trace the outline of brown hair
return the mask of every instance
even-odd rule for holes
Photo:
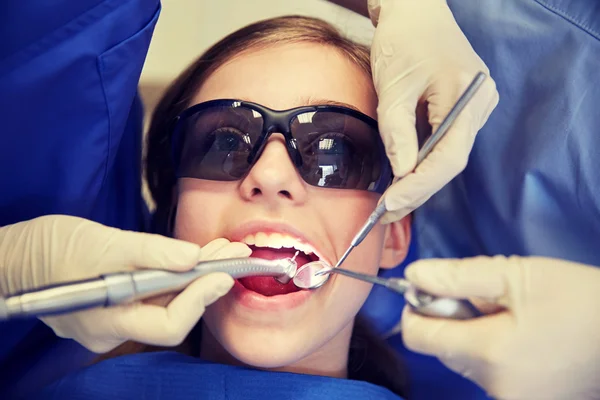
[[[289,16],[264,20],[245,27],[229,35],[215,44],[181,74],[171,85],[165,93],[153,113],[147,139],[146,172],[150,191],[156,206],[153,222],[153,232],[170,235],[171,216],[176,204],[174,193],[176,180],[170,154],[170,133],[173,121],[186,108],[205,80],[221,65],[247,51],[284,43],[296,43],[305,42],[322,44],[336,49],[362,69],[366,74],[371,75],[370,60],[370,52],[368,48],[343,37],[336,29],[326,22],[313,18],[298,16]],[[406,396],[406,374],[394,351],[380,338],[370,330],[368,324],[358,317],[353,331],[349,358],[348,373],[350,379],[362,380],[385,387],[401,396]],[[199,341],[199,329],[194,329],[188,337],[188,352],[199,354],[193,349],[195,341]]]

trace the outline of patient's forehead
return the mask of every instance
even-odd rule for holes
[[[193,104],[220,98],[231,98],[255,102],[274,109],[287,109],[303,105],[312,100],[328,100],[349,104],[375,119],[377,102],[371,78],[359,67],[347,58],[338,50],[330,46],[310,43],[293,43],[279,45],[257,50],[252,50],[245,52],[218,68],[204,83],[194,98]]]

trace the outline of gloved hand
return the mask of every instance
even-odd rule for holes
[[[474,51],[455,21],[445,0],[368,0],[369,10],[373,23],[377,26],[372,45],[371,58],[374,81],[379,100],[377,113],[381,135],[397,181],[389,188],[384,197],[388,211],[380,221],[387,223],[399,220],[421,205],[465,168],[477,133],[485,123],[498,102],[498,92],[486,66]],[[418,150],[416,104],[427,103],[428,120],[434,132],[475,76],[480,71],[489,75],[474,97],[462,112],[446,135],[415,171]]]
[[[478,257],[464,260],[423,260],[410,265],[405,272],[406,277],[417,286],[438,295],[477,299],[503,307],[504,311],[467,321],[456,321],[421,317],[405,309],[402,318],[402,336],[407,347],[417,352],[435,356],[451,369],[480,385],[495,399],[600,399],[600,289],[600,268],[548,258]]]
[[[144,268],[158,268],[175,271],[189,270],[200,260],[245,257],[250,256],[251,250],[243,243],[231,243],[225,239],[216,239],[202,248],[195,244],[155,235],[124,231],[76,217],[51,215],[0,228],[0,295],[4,296],[24,290],[67,281],[96,277],[102,274]],[[41,318],[60,337],[73,339],[92,351],[98,353],[107,352],[128,340],[154,345],[173,346],[181,342],[204,313],[205,307],[227,293],[233,285],[233,279],[227,274],[215,273],[201,278],[191,284],[179,294],[165,307],[150,304],[138,303],[108,308],[85,310],[69,314]]]

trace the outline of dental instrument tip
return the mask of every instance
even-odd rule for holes
[[[287,263],[284,266],[285,274],[274,278],[281,284],[286,284],[293,280],[297,272],[297,263],[295,259],[299,253],[298,250],[295,255],[291,258],[282,259],[281,262]]]
[[[353,249],[354,249],[355,246],[351,245],[342,256],[339,260],[334,267],[335,268],[339,267],[345,260]]]
[[[322,275],[330,274],[333,270],[335,268],[331,267],[329,267],[315,273],[315,276],[324,276]]]

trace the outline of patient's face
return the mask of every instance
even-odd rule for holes
[[[311,248],[329,263],[334,263],[343,253],[351,239],[377,205],[379,195],[365,191],[317,188],[306,184],[299,175],[286,150],[283,135],[273,134],[260,158],[246,177],[237,182],[222,182],[184,178],[179,181],[177,214],[175,232],[176,237],[203,245],[216,238],[222,237],[251,244],[254,256],[265,258],[287,258],[297,251],[292,247]],[[318,373],[320,368],[327,369],[337,356],[348,353],[348,343],[354,318],[369,294],[370,285],[334,274],[325,285],[314,291],[296,291],[292,284],[283,286],[270,277],[244,279],[236,282],[232,291],[206,310],[203,321],[208,329],[203,340],[215,347],[224,349],[223,357],[232,356],[242,363],[263,368],[277,368],[297,365],[299,370]],[[347,103],[375,119],[377,100],[369,76],[331,47],[313,44],[291,44],[249,52],[225,64],[211,75],[194,98],[192,104],[220,98],[243,99],[275,109],[286,109],[306,105],[307,99],[319,99]],[[345,268],[376,275],[380,264],[386,227],[378,225],[345,262]],[[407,222],[403,220],[399,231],[403,233],[395,242],[397,250],[403,254],[408,243]],[[298,258],[302,263],[317,256],[302,256]]]

